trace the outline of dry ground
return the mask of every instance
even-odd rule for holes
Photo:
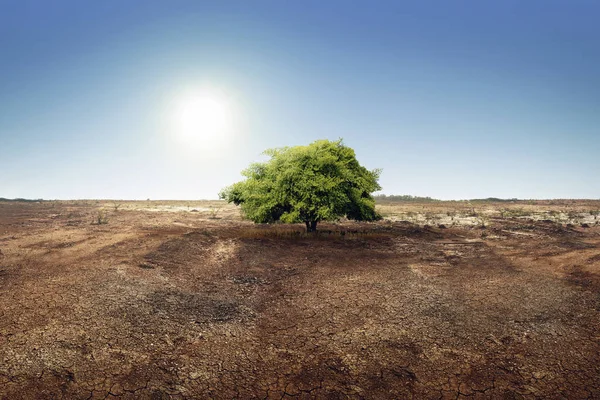
[[[600,227],[597,223],[600,202],[382,204],[381,209],[388,219],[371,225],[346,222],[321,226],[322,234],[312,238],[299,234],[301,226],[256,226],[240,219],[236,209],[215,202],[0,202],[0,399],[93,398],[426,398],[600,398]],[[108,224],[93,224],[102,208]]]

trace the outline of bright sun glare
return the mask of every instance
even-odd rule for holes
[[[175,112],[175,117],[176,131],[179,138],[189,144],[199,144],[206,148],[213,147],[226,142],[232,128],[232,114],[228,102],[223,97],[213,93],[205,92],[197,92],[182,98]]]

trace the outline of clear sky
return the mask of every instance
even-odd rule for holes
[[[0,197],[63,199],[79,198],[182,199],[216,198],[219,189],[241,179],[240,172],[266,148],[303,144],[322,138],[344,138],[367,168],[382,168],[383,193],[422,195],[445,199],[490,197],[549,198],[600,198],[600,2],[594,0],[410,1],[122,1],[0,0]]]

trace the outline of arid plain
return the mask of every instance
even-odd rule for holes
[[[376,223],[339,222],[322,224],[318,235],[305,235],[301,225],[256,225],[241,219],[238,209],[222,202],[94,201],[14,202],[0,202],[0,399],[208,398],[496,398],[549,398],[600,399],[600,201],[442,202],[381,202],[378,207],[385,219]]]

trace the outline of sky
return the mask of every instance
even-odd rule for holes
[[[600,198],[600,2],[594,0],[412,1],[158,1],[150,0],[56,1],[0,0],[0,197],[60,199],[216,199],[220,189],[242,179],[240,172],[269,148],[307,144],[315,140],[343,138],[367,169],[381,168],[382,193],[428,196],[441,199],[500,198]]]

